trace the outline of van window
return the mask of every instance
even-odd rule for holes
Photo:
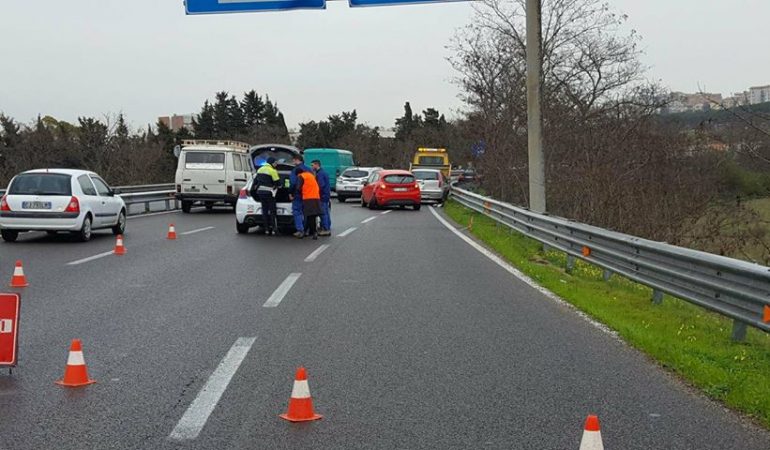
[[[185,169],[203,169],[224,170],[225,154],[220,152],[187,152],[185,155]]]
[[[8,195],[38,195],[67,196],[71,196],[71,176],[63,174],[43,173],[30,173],[28,174],[19,174],[13,181],[8,191]]]
[[[419,159],[419,164],[424,165],[445,165],[445,162],[444,157],[440,156],[420,156]]]
[[[242,160],[243,164],[243,170],[246,171],[251,171],[250,158],[244,155],[241,155]]]
[[[232,154],[233,164],[235,172],[236,171],[243,171],[243,167],[242,162],[240,155],[234,154]]]

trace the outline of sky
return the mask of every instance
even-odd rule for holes
[[[329,2],[326,10],[195,16],[185,16],[182,0],[34,0],[1,0],[0,5],[0,112],[27,123],[40,114],[74,122],[78,116],[102,117],[122,112],[135,128],[156,122],[157,116],[198,112],[203,102],[222,89],[238,96],[252,89],[277,101],[290,129],[305,121],[324,119],[327,115],[357,109],[360,121],[375,126],[391,127],[408,100],[416,112],[433,106],[453,118],[463,109],[455,71],[446,60],[451,53],[447,46],[456,30],[472,21],[472,2],[352,9],[343,1]],[[647,76],[674,90],[689,92],[702,90],[727,94],[770,83],[770,60],[767,56],[766,22],[770,14],[770,0],[608,0],[610,5],[629,16],[627,24],[642,35],[643,62],[650,67]]]

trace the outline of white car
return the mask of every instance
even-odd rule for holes
[[[445,202],[449,194],[450,185],[446,181],[441,171],[434,169],[413,169],[412,173],[418,181],[421,193],[421,199],[423,202],[430,201],[440,203]]]
[[[379,167],[349,167],[336,179],[336,189],[338,201],[343,204],[349,198],[360,198],[363,187],[363,182],[367,180],[370,175],[374,172],[383,169]]]
[[[124,202],[108,184],[94,172],[81,170],[59,169],[41,169],[24,172],[15,176],[11,181],[5,194],[0,201],[0,233],[4,241],[11,242],[15,241],[21,232],[34,231],[45,231],[52,234],[61,231],[72,232],[81,242],[90,240],[94,229],[111,229],[114,234],[123,234],[126,226],[126,207]]]

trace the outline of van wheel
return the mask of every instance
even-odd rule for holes
[[[244,223],[243,224],[236,221],[236,229],[238,234],[247,234],[249,230],[250,227]]]
[[[18,239],[19,232],[14,230],[0,230],[0,236],[1,234],[3,240],[7,242],[14,242]]]
[[[212,211],[214,207],[214,204],[211,202],[207,202],[205,205],[206,210],[208,211]]]
[[[338,202],[341,203],[345,203],[346,201],[346,197],[342,196],[341,197],[338,193]]]
[[[182,209],[183,213],[190,213],[191,211],[192,203],[194,202],[190,201],[182,201]]]

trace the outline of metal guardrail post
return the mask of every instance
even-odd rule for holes
[[[603,279],[605,282],[610,280],[613,274],[613,272],[607,269],[604,269],[603,272],[603,276],[602,274]]]
[[[575,265],[576,265],[576,258],[572,255],[568,254],[567,256],[566,263],[566,273],[571,274],[573,273]]]
[[[736,319],[733,321],[733,325],[732,330],[731,339],[736,342],[741,342],[745,340],[747,332],[747,324]]]
[[[653,289],[652,299],[651,300],[653,304],[658,305],[662,304],[663,298],[663,292],[659,290],[655,289]]]

